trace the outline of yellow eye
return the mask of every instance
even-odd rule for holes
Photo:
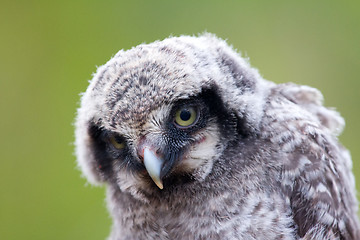
[[[111,144],[117,149],[119,150],[125,148],[125,144],[124,142],[120,137],[116,136],[111,136],[109,139]]]
[[[175,114],[175,122],[178,126],[183,127],[188,127],[195,123],[198,118],[197,113],[197,111],[192,107],[183,107],[185,108],[180,108]]]

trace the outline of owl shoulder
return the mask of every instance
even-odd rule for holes
[[[336,137],[341,132],[345,122],[337,112],[322,105],[322,94],[314,88],[292,84],[282,84],[274,87],[268,98],[262,126],[262,135],[270,141],[275,148],[280,152],[282,164],[281,180],[280,184],[292,212],[294,221],[297,225],[299,237],[318,239],[357,239],[359,235],[359,224],[355,213],[357,209],[357,202],[353,193],[355,186],[354,176],[351,172],[351,158],[349,153],[338,141]]]

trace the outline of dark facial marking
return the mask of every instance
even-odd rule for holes
[[[127,169],[127,170],[136,172],[145,170],[145,168],[139,161],[135,160],[129,150],[125,139],[121,136],[116,133],[110,131],[100,127],[94,123],[90,123],[88,131],[92,141],[91,141],[93,152],[97,161],[98,170],[105,179],[109,179],[114,175],[113,168],[114,164],[118,164],[119,166]],[[116,149],[109,139],[114,136],[119,142],[125,142],[125,149]]]
[[[216,94],[216,88],[212,87],[212,88],[203,90],[199,95],[183,100],[178,101],[174,106],[169,117],[167,129],[166,146],[163,150],[163,154],[165,163],[161,172],[161,177],[169,177],[173,168],[191,145],[195,143],[195,139],[193,136],[197,132],[206,127],[209,121],[217,121],[219,127],[221,132],[221,137],[226,141],[236,140],[237,136],[246,137],[246,130],[241,121],[233,113],[229,112],[219,96]],[[185,109],[190,107],[198,109],[198,118],[194,125],[187,128],[179,127],[174,121],[175,113],[180,109]],[[183,116],[179,115],[183,120],[187,120],[189,117],[185,110]]]
[[[220,61],[223,66],[223,67],[228,68],[228,69],[235,80],[235,83],[238,88],[243,90],[244,91],[248,91],[253,92],[255,88],[255,81],[243,71],[241,67],[237,61],[233,57],[222,51],[222,49],[218,49],[218,50],[220,57]]]

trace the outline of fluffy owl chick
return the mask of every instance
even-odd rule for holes
[[[113,226],[110,239],[345,239],[360,239],[354,178],[351,169],[351,159],[347,150],[339,144],[336,137],[342,130],[344,123],[338,113],[322,106],[322,95],[316,89],[292,84],[275,84],[265,80],[225,42],[208,33],[198,37],[184,36],[170,38],[149,44],[143,44],[129,50],[119,52],[103,66],[99,67],[81,101],[76,122],[76,152],[79,165],[90,183],[106,183],[109,210],[113,218]]]

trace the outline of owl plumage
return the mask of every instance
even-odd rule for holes
[[[186,36],[174,37],[119,52],[109,61],[98,69],[82,98],[76,121],[76,152],[79,165],[90,182],[96,184],[106,183],[108,207],[114,221],[110,240],[127,239],[360,239],[354,176],[351,171],[352,164],[349,152],[336,140],[344,125],[344,121],[338,113],[323,106],[321,93],[313,88],[291,84],[275,84],[266,80],[230,47],[225,42],[210,34],[206,34],[196,37]]]

